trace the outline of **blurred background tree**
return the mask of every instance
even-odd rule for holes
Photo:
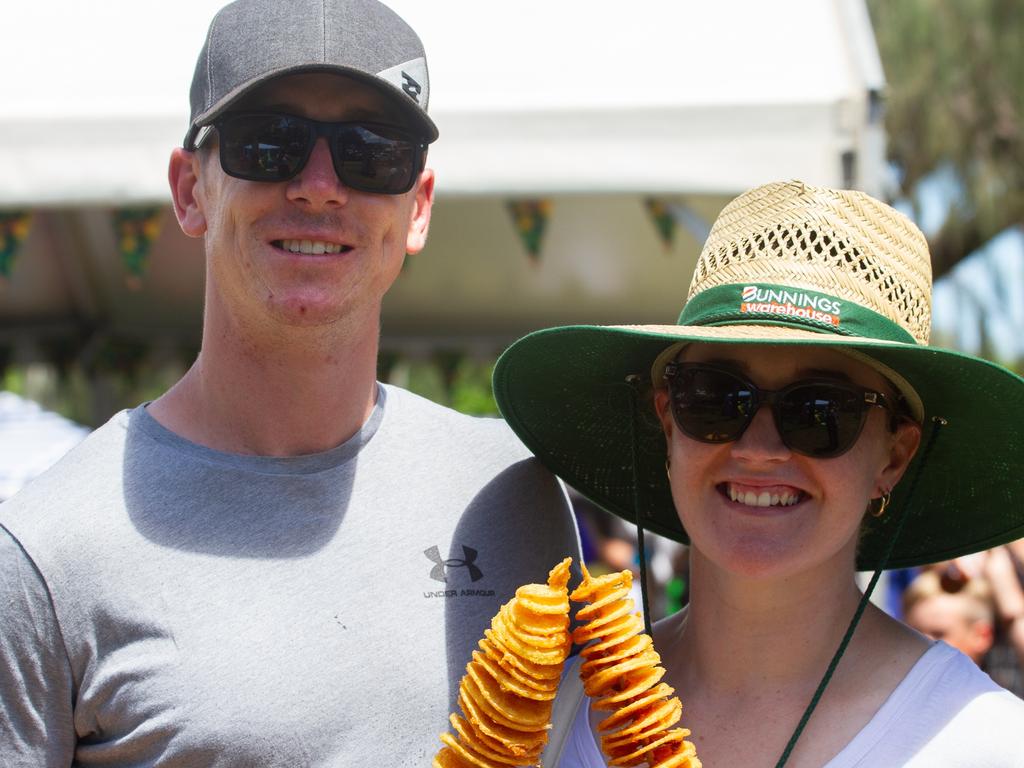
[[[1024,103],[1024,2],[1013,0],[867,0],[888,86],[886,113],[888,155],[897,173],[899,195],[913,205],[917,220],[921,221],[923,196],[939,194],[949,203],[945,218],[929,236],[935,277],[943,275],[970,253],[1007,228],[1024,223],[1024,138],[1021,133]]]

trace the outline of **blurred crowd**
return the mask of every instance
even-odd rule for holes
[[[1017,541],[972,555],[906,572],[896,572],[888,587],[892,603],[885,608],[925,635],[945,641],[971,658],[999,684],[1024,698],[1024,541]]]
[[[928,637],[944,641],[969,657],[1002,686],[1024,699],[1024,539],[968,556],[923,567],[888,571],[875,593],[875,601],[890,614]],[[639,574],[639,558],[635,527],[593,505],[575,492],[571,492],[580,530],[584,559],[593,574],[625,570]],[[655,620],[675,612],[686,604],[688,592],[688,551],[685,545],[648,533],[645,538],[651,619]],[[634,597],[639,605],[639,584],[634,580]]]

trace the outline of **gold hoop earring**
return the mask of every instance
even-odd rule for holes
[[[887,491],[879,499],[880,503],[877,509],[871,511],[872,517],[879,518],[883,516],[887,508],[891,498],[891,491]]]
[[[666,476],[671,485],[670,459],[666,458],[665,462],[665,466]]]

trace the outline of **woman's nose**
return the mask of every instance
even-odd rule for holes
[[[775,424],[770,404],[764,403],[758,409],[743,434],[733,444],[732,451],[736,458],[751,462],[771,462],[784,461],[790,457],[791,452],[782,439]]]

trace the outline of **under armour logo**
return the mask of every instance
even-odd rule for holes
[[[475,549],[463,545],[464,559],[454,559],[442,560],[438,546],[433,546],[423,551],[425,555],[435,564],[430,573],[432,579],[443,582],[447,582],[445,569],[451,567],[467,567],[473,583],[483,577],[482,571],[474,564],[478,553]]]
[[[419,96],[422,90],[422,86],[407,73],[403,71],[401,74],[404,81],[402,88],[405,93],[416,102],[419,103]]]

